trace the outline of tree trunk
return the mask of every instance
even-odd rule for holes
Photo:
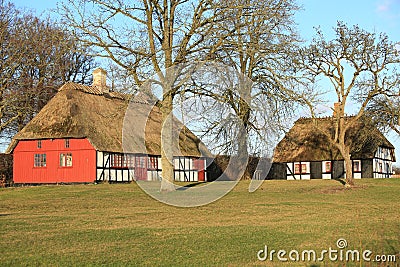
[[[172,163],[167,155],[162,152],[161,159],[162,171],[162,175],[160,191],[163,192],[170,192],[175,191],[175,185],[173,184],[174,168]]]
[[[351,187],[354,186],[353,171],[352,161],[350,157],[350,154],[346,154],[348,155],[344,155],[344,161],[346,169],[346,174],[345,178],[346,182],[345,186],[347,187]]]
[[[249,158],[248,151],[248,123],[250,115],[250,109],[247,102],[246,102],[242,100],[240,102],[240,112],[239,117],[241,121],[242,125],[239,125],[238,148],[238,166],[238,173],[242,173],[245,174],[245,170],[242,168],[246,168],[248,164],[248,156]],[[240,179],[243,177],[238,177],[236,178]]]
[[[175,191],[174,178],[173,152],[173,122],[172,118],[173,100],[171,93],[166,93],[163,98],[161,107],[162,119],[161,147],[161,153],[162,177],[160,191],[163,192],[168,192]]]
[[[344,128],[344,121],[343,116],[340,120],[339,130],[341,130],[340,134],[339,135],[339,141],[338,146],[337,146],[340,152],[344,159],[345,168],[346,172],[345,177],[345,187],[350,187],[354,186],[353,172],[352,159],[351,161],[350,147],[347,146],[345,142],[345,133],[347,133],[343,130]]]
[[[238,126],[240,127],[239,131],[238,142],[238,156],[236,164],[236,173],[237,174],[233,175],[234,180],[242,179],[243,178],[245,174],[245,170],[248,164],[248,146],[247,133],[247,129],[243,126]],[[243,177],[239,177],[240,174],[243,174]]]

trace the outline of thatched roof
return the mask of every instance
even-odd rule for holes
[[[310,161],[339,160],[343,159],[338,149],[329,142],[325,133],[330,133],[332,137],[334,133],[335,118],[331,117],[326,118],[318,118],[314,120],[310,118],[302,118],[296,121],[292,128],[278,144],[275,150],[273,160],[275,162],[289,162]],[[354,126],[350,128],[346,134],[346,142],[350,147],[350,154],[353,159],[372,159],[379,146],[394,149],[394,147],[376,127],[363,120],[359,120]],[[347,117],[347,122],[354,117]]]
[[[136,97],[131,101],[132,95],[115,92],[104,92],[96,86],[88,86],[69,82],[60,88],[58,92],[48,103],[14,138],[7,151],[11,153],[20,140],[71,138],[87,138],[98,151],[139,153],[156,155],[160,155],[161,133],[161,123],[162,119],[160,110],[157,106],[149,105],[145,97]],[[174,150],[174,156],[193,156],[210,155],[202,142],[191,132],[174,118],[173,135],[179,138],[180,151]],[[123,137],[131,143],[124,142],[123,148]]]

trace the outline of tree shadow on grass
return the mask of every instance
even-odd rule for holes
[[[188,189],[192,187],[194,187],[199,185],[203,185],[206,183],[204,182],[194,182],[196,183],[191,183],[184,186],[182,186],[176,189],[176,190],[181,191],[187,190]]]
[[[346,181],[342,178],[335,178],[337,179],[332,179],[340,183],[344,186],[346,183]]]

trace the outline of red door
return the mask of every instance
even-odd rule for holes
[[[135,170],[134,172],[135,180],[147,180],[147,157],[145,156],[136,156],[135,159]]]
[[[204,159],[194,159],[193,162],[194,168],[198,170],[198,181],[205,181],[205,176],[204,163]]]

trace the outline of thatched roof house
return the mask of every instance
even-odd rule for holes
[[[270,178],[291,179],[332,178],[338,178],[344,176],[343,158],[338,149],[328,141],[327,134],[334,136],[335,122],[337,121],[332,117],[314,119],[308,118],[302,118],[296,121],[294,125],[281,141],[276,146],[273,158],[275,165],[269,176]],[[388,177],[392,172],[392,162],[395,161],[394,151],[394,147],[378,129],[365,120],[359,120],[353,127],[349,129],[346,135],[346,141],[350,148],[353,165],[355,174],[355,178],[368,177]],[[346,119],[352,119],[351,116]]]
[[[7,151],[14,154],[16,166],[29,165],[30,169],[22,176],[32,175],[38,166],[34,166],[34,157],[39,158],[45,157],[46,163],[41,164],[49,168],[49,152],[44,148],[47,144],[48,149],[60,149],[57,153],[63,156],[74,152],[74,163],[78,161],[78,151],[73,151],[74,142],[77,150],[81,147],[90,147],[95,153],[93,165],[95,170],[89,181],[100,180],[133,180],[129,173],[125,172],[124,179],[111,172],[105,175],[107,169],[135,169],[136,163],[147,170],[137,179],[148,179],[147,174],[148,165],[152,165],[152,169],[157,173],[152,173],[153,178],[157,176],[162,169],[158,162],[160,157],[162,120],[160,109],[157,105],[151,105],[149,99],[141,95],[135,96],[114,92],[110,92],[105,84],[105,71],[98,69],[99,77],[94,72],[94,84],[90,86],[68,82],[60,88],[58,92],[47,104],[13,139]],[[206,156],[208,152],[204,145],[194,134],[175,119],[173,130],[175,136],[179,137],[179,149],[175,149],[174,156],[197,159]],[[68,140],[68,147],[54,148],[53,142],[61,140]],[[19,153],[23,146],[28,146],[31,153],[18,160]],[[201,169],[197,166],[195,170],[193,164],[189,167],[191,171]],[[87,144],[77,144],[86,140]],[[14,170],[14,178],[18,178]],[[146,158],[141,159],[139,155]],[[27,148],[23,148],[25,152]]]
[[[19,140],[55,139],[62,138],[87,138],[97,151],[124,152],[122,144],[123,124],[131,95],[114,92],[105,93],[94,86],[89,86],[68,82],[60,88],[58,93],[48,103],[13,139],[11,144],[6,152],[11,152]],[[161,112],[157,106],[149,106],[145,98],[141,98],[139,103],[136,96],[135,113],[127,116],[135,119],[135,124],[146,125],[146,139],[144,140],[139,131],[132,131],[132,140],[137,145],[129,146],[133,149],[127,152],[160,155],[161,123]],[[174,129],[180,138],[180,145],[182,156],[190,156],[199,157],[208,151],[195,135],[186,128],[179,132],[179,126]],[[148,108],[152,109],[149,117],[147,117]],[[146,149],[141,145],[146,141]]]

